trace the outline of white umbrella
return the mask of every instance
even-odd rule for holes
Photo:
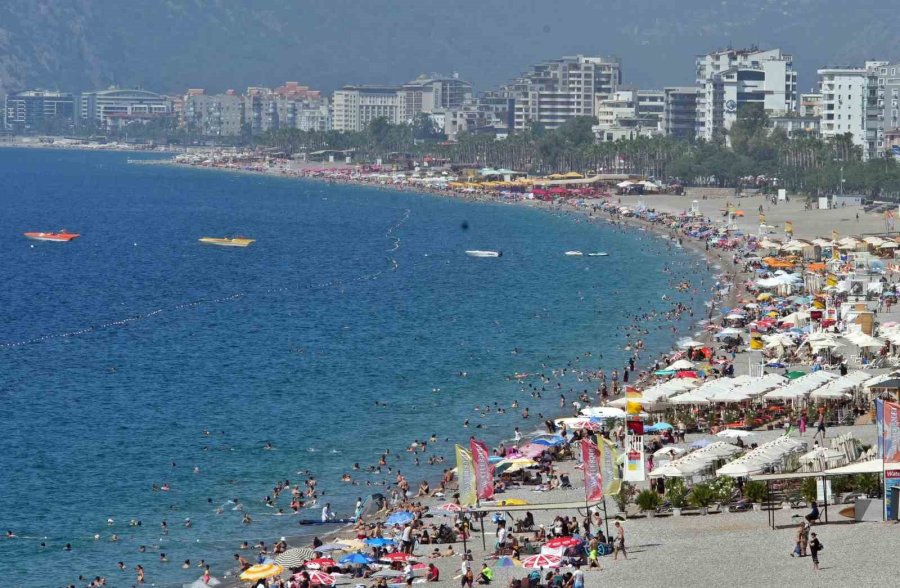
[[[670,365],[663,369],[667,370],[676,371],[685,370],[689,370],[695,367],[695,363],[685,359],[681,359],[676,361]]]
[[[625,411],[620,408],[609,406],[603,406],[599,407],[590,407],[582,409],[581,414],[586,416],[604,419],[609,418],[624,418],[626,415]]]
[[[736,429],[726,429],[716,434],[717,437],[726,438],[743,438],[755,435],[753,432]]]
[[[653,478],[662,477],[684,477],[686,474],[675,466],[670,464],[665,465],[657,468],[650,472],[649,477]]]
[[[678,447],[669,445],[662,448],[653,453],[654,457],[665,456],[675,456],[680,455],[685,453],[685,450]]]

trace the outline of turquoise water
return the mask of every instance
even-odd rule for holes
[[[20,537],[0,542],[0,583],[9,586],[63,586],[84,576],[107,575],[114,586],[132,582],[134,564],[144,565],[149,582],[162,585],[193,581],[199,572],[179,569],[183,559],[206,559],[220,577],[239,543],[301,533],[296,516],[278,516],[262,503],[278,479],[302,484],[309,469],[340,515],[348,515],[354,499],[382,489],[364,486],[388,477],[352,472],[362,486],[342,484],[339,477],[356,461],[365,468],[389,447],[413,485],[452,466],[452,441],[466,440],[465,418],[484,425],[477,435],[495,443],[523,423],[516,410],[482,419],[472,409],[490,400],[508,408],[515,398],[534,415],[525,429],[538,427],[537,414],[558,411],[558,392],[549,391],[537,402],[506,376],[564,366],[586,351],[594,354],[577,365],[621,369],[626,359],[623,328],[637,308],[663,310],[672,304],[661,299],[671,281],[686,276],[698,284],[703,274],[664,240],[523,207],[467,203],[429,196],[158,165],[127,164],[133,154],[56,151],[0,150],[0,243],[4,286],[0,291],[0,430],[0,524]],[[434,433],[443,441],[431,450],[448,458],[442,466],[413,465],[403,448]],[[21,232],[64,228],[84,235],[69,245],[26,241]],[[199,246],[197,237],[242,234],[259,240],[247,249]],[[657,353],[673,344],[672,324],[656,321],[646,342]],[[254,521],[242,526],[240,512],[214,509],[236,496]],[[475,248],[504,250],[501,259],[473,259],[463,252]],[[568,258],[561,254],[568,249],[611,252],[607,258]],[[171,484],[171,492],[152,491],[153,484]],[[673,299],[689,302],[690,293],[675,293]],[[304,511],[303,517],[318,518],[318,509]],[[157,562],[162,550],[172,563]],[[172,531],[161,535],[163,519]],[[129,572],[114,569],[123,560]]]

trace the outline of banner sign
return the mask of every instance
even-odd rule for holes
[[[621,479],[618,468],[618,452],[615,445],[610,441],[602,437],[598,437],[598,443],[600,470],[601,479],[603,483],[603,490],[604,494],[612,496],[618,494],[621,487]]]
[[[876,412],[876,416],[875,420],[876,424],[876,442],[877,448],[876,459],[884,459],[884,401],[880,399],[875,399]]]
[[[474,466],[470,452],[456,444],[456,452],[457,472],[459,480],[459,484],[460,504],[464,506],[474,506],[477,501]]]
[[[883,446],[883,460],[888,463],[896,463],[900,462],[900,404],[893,402],[883,401],[883,428],[882,432]]]
[[[623,480],[630,482],[639,482],[645,480],[644,449],[643,435],[627,435],[625,438],[625,468],[623,474]]]
[[[489,460],[490,456],[490,452],[486,444],[473,438],[470,442],[471,455],[474,465],[476,492],[477,498],[487,500],[493,499],[494,495],[494,485],[493,481],[494,467]]]
[[[603,484],[602,475],[600,469],[600,456],[598,446],[592,441],[588,439],[581,441],[582,463],[584,468],[585,498],[587,502],[599,500],[603,498]]]
[[[887,470],[885,473],[884,488],[885,492],[884,501],[886,508],[886,521],[893,521],[897,519],[897,514],[894,510],[891,498],[892,493],[891,488],[900,486],[900,470]]]

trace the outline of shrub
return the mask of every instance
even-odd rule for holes
[[[881,481],[879,475],[874,473],[868,473],[859,475],[856,484],[858,491],[864,493],[868,496],[873,496],[877,495],[880,488]]]
[[[800,494],[805,501],[810,505],[817,500],[818,491],[816,478],[805,478],[800,485]]]
[[[637,494],[635,502],[643,512],[651,512],[656,510],[660,503],[660,498],[658,493],[650,489],[646,489]]]
[[[620,512],[625,512],[627,505],[631,500],[634,494],[635,490],[634,486],[627,482],[622,482],[619,492],[614,497],[615,502]]]
[[[694,485],[689,494],[689,500],[692,505],[702,508],[709,507],[716,498],[716,493],[710,485],[703,483]]]
[[[673,508],[682,508],[686,505],[687,491],[684,482],[682,478],[673,478],[669,480],[666,490],[666,495],[670,503]]]
[[[765,499],[767,495],[767,491],[765,483],[758,481],[749,481],[744,486],[744,493],[748,500],[753,503],[762,503]]]
[[[723,476],[715,479],[710,485],[715,495],[714,500],[723,503],[729,503],[734,493],[735,483],[733,478],[727,476]]]

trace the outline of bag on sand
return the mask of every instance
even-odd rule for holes
[[[793,553],[795,556],[799,556],[801,553],[801,548],[799,542],[795,544],[795,549],[794,547]]]

